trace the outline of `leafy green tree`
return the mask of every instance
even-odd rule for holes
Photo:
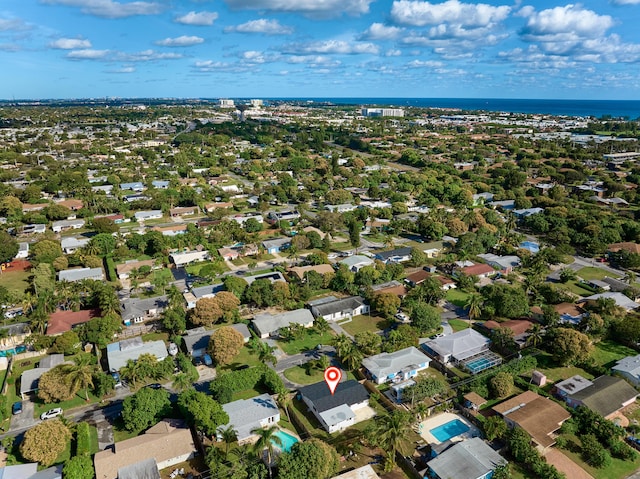
[[[406,439],[406,431],[413,419],[409,412],[402,410],[393,410],[391,413],[379,416],[377,416],[368,434],[365,435],[372,444],[382,447],[387,452],[385,470],[391,470],[395,463],[395,457],[398,450]]]
[[[407,400],[411,400],[412,405],[417,401],[421,401],[425,399],[440,395],[446,392],[448,388],[447,384],[440,379],[433,377],[418,377],[415,382],[415,384],[404,389],[402,393],[403,397]]]
[[[121,330],[120,320],[115,315],[104,315],[106,316],[93,318],[79,328],[79,336],[82,341],[95,344],[99,347],[103,348],[114,340],[114,335]]]
[[[63,468],[63,475],[65,479],[93,479],[95,476],[95,472],[92,460],[89,456],[83,455],[75,456],[66,461]]]
[[[421,334],[425,334],[435,330],[440,326],[441,318],[439,311],[433,306],[426,303],[418,302],[411,307],[410,317],[412,326],[418,330]]]
[[[382,346],[382,339],[380,335],[375,333],[372,331],[363,331],[355,334],[354,338],[356,346],[362,352],[364,356],[369,356],[374,355],[380,353]]]
[[[216,330],[211,336],[208,348],[217,366],[223,366],[231,363],[244,345],[244,339],[241,333],[231,327],[225,326]]]
[[[399,308],[401,304],[401,300],[396,294],[390,293],[382,293],[374,295],[371,301],[373,309],[379,313],[387,319],[391,319],[397,313]]]
[[[254,337],[249,341],[248,346],[250,351],[258,356],[258,360],[263,364],[270,363],[275,366],[277,359],[275,355],[276,347],[270,345],[258,338]]]
[[[611,457],[609,453],[602,445],[596,436],[592,434],[585,434],[580,437],[581,445],[581,454],[585,462],[596,468],[604,468],[611,464]]]
[[[587,335],[573,329],[567,328],[554,328],[551,333],[551,337],[550,346],[555,360],[562,365],[572,365],[582,363],[588,359],[593,348],[591,341]]]
[[[17,242],[14,237],[9,234],[5,231],[0,231],[0,263],[4,263],[12,261],[15,257],[19,250],[19,246]]]
[[[257,434],[258,438],[253,447],[254,452],[261,458],[266,450],[266,462],[269,474],[269,478],[271,479],[272,475],[272,460],[275,448],[276,447],[282,447],[282,440],[276,434],[280,429],[276,426],[272,426],[267,428],[261,428],[252,430],[252,434]]]
[[[72,331],[67,331],[60,335],[55,338],[52,348],[52,352],[65,354],[66,355],[70,355],[76,353],[79,349],[81,345],[78,335],[75,331],[71,330]]]
[[[210,396],[194,389],[189,389],[179,394],[177,404],[189,423],[194,425],[197,429],[202,431],[209,436],[214,435],[219,427],[229,422],[228,414],[224,411],[219,403]]]
[[[139,432],[150,426],[155,424],[170,412],[171,403],[169,399],[169,394],[166,390],[162,389],[142,388],[132,395],[125,398],[123,403],[122,418],[126,429],[135,432]]]
[[[40,378],[38,384],[38,390],[37,394],[40,399],[46,403],[67,401],[72,398],[79,389],[78,384],[73,384],[67,381],[67,376],[62,365],[58,365],[44,373]]]
[[[306,479],[310,478],[327,479],[334,477],[338,470],[340,465],[338,453],[336,452],[335,448],[316,438],[313,438],[307,441],[294,444],[290,452],[282,454],[279,461],[279,468],[278,479]]]
[[[100,217],[92,219],[92,228],[98,233],[102,233],[111,234],[119,232],[119,226],[114,223],[114,221],[109,218],[105,217]]]
[[[494,415],[486,419],[483,423],[483,427],[485,435],[488,441],[492,441],[496,439],[501,439],[505,437],[508,431],[507,423],[498,415]]]
[[[435,277],[429,277],[411,291],[408,296],[409,299],[419,302],[425,302],[432,305],[435,305],[447,295],[442,289],[441,283]]]
[[[490,385],[494,398],[503,398],[511,394],[514,386],[514,380],[512,374],[505,371],[501,371],[494,375],[490,380]]]
[[[59,242],[45,239],[36,243],[31,247],[30,254],[34,261],[38,263],[47,263],[51,264],[55,259],[63,255],[63,253]]]
[[[403,324],[388,334],[386,340],[383,341],[383,348],[385,352],[393,352],[412,346],[418,346],[419,335],[416,329],[406,324]]]
[[[518,317],[527,316],[529,312],[529,307],[528,298],[523,289],[519,287],[500,284],[493,284],[482,288],[481,293],[485,300],[484,302],[485,312],[493,317],[517,318]]]
[[[562,283],[567,283],[567,282],[575,280],[577,276],[575,271],[573,269],[569,268],[563,268],[560,272],[559,276]]]
[[[234,294],[238,298],[243,298],[244,293],[248,286],[247,282],[242,278],[233,275],[229,275],[224,278],[223,283],[227,291],[229,291]]]
[[[24,435],[24,439],[20,445],[20,452],[24,458],[29,461],[38,462],[45,467],[53,464],[57,457],[64,451],[68,444],[71,436],[71,433],[67,426],[59,419],[51,419],[40,423],[28,430]]]

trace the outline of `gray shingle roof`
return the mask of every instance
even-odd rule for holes
[[[592,385],[579,391],[571,396],[572,399],[581,402],[590,409],[605,417],[606,417],[622,408],[623,404],[638,396],[638,391],[630,385],[623,379],[605,375],[594,379]]]
[[[128,298],[121,303],[121,314],[123,321],[128,321],[134,318],[144,316],[150,309],[165,309],[168,305],[168,299],[166,295],[143,299],[137,298]]]
[[[229,424],[233,426],[240,441],[249,437],[252,435],[251,430],[261,427],[260,423],[268,418],[279,414],[279,409],[269,394],[262,394],[262,395],[247,399],[243,399],[224,404],[222,406],[224,410],[229,416]]]
[[[445,451],[435,458],[428,462],[429,467],[441,478],[472,479],[476,479],[484,476],[495,469],[498,465],[508,462],[480,438],[472,438],[457,443]]]
[[[211,335],[213,331],[207,330],[203,327],[187,330],[187,334],[183,336],[183,341],[185,345],[187,352],[192,353],[194,350],[205,349],[208,347],[209,340]]]
[[[414,347],[412,346],[392,353],[382,353],[366,358],[362,362],[363,366],[378,378],[383,378],[401,371],[406,368],[410,367],[414,368],[421,363],[430,362],[430,358]]]
[[[290,326],[292,323],[296,323],[306,325],[313,323],[314,319],[310,311],[306,309],[299,309],[295,310],[276,314],[265,313],[256,315],[252,321],[255,328],[262,334],[273,333],[277,331],[281,328]]]
[[[59,281],[67,281],[71,282],[78,281],[85,279],[99,280],[100,281],[104,280],[104,274],[102,268],[79,268],[77,269],[70,269],[61,271],[58,273],[58,277]]]
[[[468,328],[449,335],[426,342],[425,345],[443,357],[449,355],[453,356],[457,360],[462,360],[489,346],[490,340],[473,329]]]
[[[334,301],[321,303],[312,307],[312,311],[316,317],[328,315],[340,312],[350,312],[355,310],[364,304],[364,299],[360,296],[352,296],[352,297],[337,299]]]
[[[299,388],[298,392],[314,404],[316,410],[320,413],[331,410],[339,406],[345,405],[349,406],[363,402],[369,398],[369,394],[362,384],[354,380],[349,380],[338,383],[333,395],[324,381]]]
[[[143,342],[140,336],[131,339],[109,344],[107,347],[107,356],[110,369],[118,371],[125,365],[129,359],[136,360],[143,354],[153,354],[158,360],[162,360],[168,356],[168,352],[164,341],[158,340],[157,341]]]

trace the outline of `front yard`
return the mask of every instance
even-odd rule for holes
[[[353,335],[365,331],[376,332],[387,328],[393,323],[379,316],[362,315],[354,317],[351,321],[339,322],[340,326],[351,335]]]
[[[332,331],[322,334],[320,334],[314,330],[305,330],[303,336],[299,339],[292,340],[290,341],[278,340],[278,344],[285,353],[289,355],[293,355],[314,349],[317,345],[329,345],[334,335]]]

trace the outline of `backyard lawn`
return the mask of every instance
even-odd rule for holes
[[[578,276],[585,280],[602,280],[606,276],[617,278],[619,278],[619,276],[611,273],[603,269],[596,267],[584,267],[575,272]]]
[[[218,367],[218,369],[223,370],[236,370],[242,366],[247,365],[251,367],[261,365],[257,355],[251,353],[247,346],[244,346],[240,351],[235,357],[231,363],[222,367]]]
[[[280,340],[278,343],[281,349],[288,355],[293,355],[314,349],[317,345],[328,345],[331,341],[333,337],[332,331],[322,334],[320,334],[313,330],[306,330],[303,337],[299,339],[291,341],[286,341]]]
[[[22,298],[29,286],[29,282],[28,280],[31,274],[29,271],[4,271],[0,276],[0,286],[6,287],[9,292],[14,294],[18,298]]]
[[[635,460],[631,461],[627,461],[615,458],[612,458],[609,466],[602,468],[594,468],[584,462],[580,453],[573,448],[577,449],[576,444],[580,441],[575,435],[564,435],[569,441],[574,443],[574,447],[567,449],[561,449],[563,453],[596,479],[619,479],[626,478],[640,467],[640,455],[636,453]]]
[[[355,316],[351,321],[339,323],[342,328],[350,334],[354,335],[359,332],[368,331],[374,332],[385,329],[390,326],[391,322],[381,317],[365,315]]]
[[[604,340],[595,344],[595,346],[591,356],[594,360],[596,364],[609,368],[613,367],[617,361],[625,357],[638,355],[636,351],[628,347],[621,345],[614,341],[608,340]]]
[[[284,371],[284,376],[293,383],[304,385],[317,383],[324,380],[324,371],[316,369],[309,369],[310,374],[307,374],[307,369],[303,366],[295,366]],[[347,379],[355,379],[354,375],[350,372],[346,372]]]
[[[556,365],[549,353],[541,353],[536,356],[537,364],[536,370],[540,371],[546,375],[549,386],[550,387],[552,383],[569,378],[578,374],[587,379],[593,379],[593,375],[588,373],[584,369],[574,366],[561,367]]]
[[[450,289],[446,294],[446,299],[453,304],[460,307],[464,307],[470,295],[467,293],[456,288],[457,289]]]
[[[449,324],[452,328],[454,332],[457,332],[466,329],[468,329],[470,324],[469,321],[462,320],[458,319],[452,319],[448,321]]]

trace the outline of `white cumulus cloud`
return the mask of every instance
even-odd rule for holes
[[[363,42],[350,42],[339,40],[329,40],[302,44],[293,44],[283,48],[288,53],[299,54],[379,54],[379,47],[373,43]]]
[[[612,3],[618,5],[638,5],[640,4],[640,0],[612,0]]]
[[[228,33],[232,32],[245,33],[258,33],[270,35],[284,35],[293,33],[293,28],[281,25],[277,20],[257,19],[259,20],[252,20],[236,26],[230,26],[225,28],[224,31]]]
[[[162,5],[156,2],[136,1],[124,3],[111,0],[41,0],[44,4],[61,5],[80,8],[82,13],[110,19],[122,18],[140,15],[153,15],[161,13],[164,9]]]
[[[85,39],[71,38],[60,38],[49,43],[49,47],[55,49],[72,50],[85,49],[89,49],[93,46],[90,41]]]
[[[104,59],[111,53],[110,50],[81,49],[79,50],[73,50],[67,54],[67,58],[77,60],[99,60]]]
[[[373,40],[392,40],[397,38],[403,31],[403,29],[398,27],[392,26],[387,26],[381,23],[373,23],[361,36],[362,39]]]
[[[0,32],[9,31],[19,31],[28,30],[32,28],[21,19],[17,18],[0,18]]]
[[[199,12],[192,11],[184,15],[175,18],[175,22],[182,24],[188,25],[201,26],[209,26],[213,25],[218,18],[218,13],[205,11]]]
[[[345,13],[349,15],[361,15],[369,12],[369,5],[374,0],[224,0],[230,7],[236,9],[251,9],[284,12],[291,12],[304,14],[308,16],[329,17],[335,17]]]
[[[167,38],[155,42],[157,45],[171,47],[184,47],[191,46],[204,43],[204,39],[200,37],[196,36],[186,36],[184,35],[179,37],[173,38]]]
[[[543,40],[554,41],[565,38],[595,38],[600,36],[613,26],[614,22],[611,16],[605,15],[600,15],[579,5],[570,4],[565,6],[546,9],[539,12],[532,12],[528,18],[527,23],[522,33],[526,37]]]
[[[506,19],[511,11],[511,6],[494,6],[486,4],[461,3],[457,0],[448,0],[439,4],[433,4],[428,2],[409,0],[395,0],[392,5],[391,14],[392,19],[399,24],[417,26],[436,25],[446,23],[454,24],[472,28],[485,27],[498,23]]]

